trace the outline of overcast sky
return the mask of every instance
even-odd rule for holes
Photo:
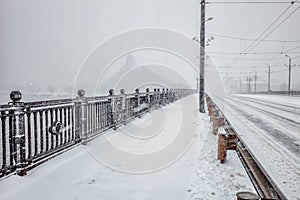
[[[81,64],[91,51],[105,40],[122,32],[145,27],[156,27],[174,30],[191,38],[199,34],[199,5],[197,0],[84,0],[0,0],[0,90],[7,90],[18,89],[29,84],[39,87],[44,88],[51,84],[62,85],[72,85],[77,72]],[[232,60],[239,55],[226,53],[241,53],[252,42],[241,39],[229,39],[215,35],[256,39],[290,4],[259,4],[255,5],[243,4],[227,4],[223,5],[211,4],[207,7],[206,16],[215,18],[205,24],[208,35],[212,34],[215,38],[206,49],[215,65],[220,68],[222,72],[236,77],[240,76],[240,72],[253,72],[253,65],[258,73],[259,79],[266,80],[266,63],[268,62],[277,73],[272,74],[272,79],[279,84],[286,82],[287,78],[287,67],[283,67],[288,61],[284,55],[267,53],[285,51],[300,46],[300,9],[279,26],[267,39],[274,40],[298,40],[298,42],[261,42],[251,53],[265,53],[244,56],[241,61],[233,64]],[[299,57],[293,59],[293,63],[300,65],[300,47],[288,52],[291,57]],[[294,67],[293,72],[293,87],[300,86],[299,80],[295,77],[300,75],[300,67]],[[283,19],[300,6],[296,2],[281,19]],[[274,57],[274,60],[255,60],[258,59],[267,59]],[[144,62],[137,58],[139,66]]]

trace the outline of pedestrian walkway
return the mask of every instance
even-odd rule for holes
[[[92,199],[111,200],[168,199],[172,200],[197,199],[234,199],[236,193],[240,191],[253,191],[251,184],[237,157],[234,152],[228,152],[228,160],[222,165],[216,159],[217,137],[211,134],[209,120],[207,114],[199,114],[197,106],[197,95],[192,95],[158,110],[154,110],[115,131],[109,131],[98,137],[86,145],[79,145],[30,171],[27,176],[21,177],[14,175],[0,181],[0,200],[13,199],[49,200]]]

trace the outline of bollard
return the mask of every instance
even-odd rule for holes
[[[237,200],[259,200],[260,198],[257,194],[249,192],[239,192],[235,195],[237,196]]]

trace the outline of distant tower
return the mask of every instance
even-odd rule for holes
[[[125,74],[135,67],[136,67],[136,63],[135,59],[133,55],[129,53],[126,57],[125,59],[126,59],[124,64],[118,68],[118,69],[114,74],[110,74],[111,76],[110,78],[103,82],[101,86],[101,90],[103,93],[107,91],[107,90],[111,88],[118,89],[116,88],[115,87],[115,83],[119,81],[124,74]],[[127,87],[126,89],[128,89]]]
[[[129,69],[135,67],[136,65],[136,61],[134,57],[132,56],[133,55],[129,53],[127,57],[126,56],[126,61],[124,66],[123,67],[127,68],[128,66]]]

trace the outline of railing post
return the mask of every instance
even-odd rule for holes
[[[135,91],[136,93],[136,97],[135,95],[136,99],[137,111],[137,117],[141,118],[139,117],[141,117],[140,112],[140,96],[138,87]]]
[[[149,112],[151,107],[151,99],[150,92],[149,88],[146,88],[146,93],[148,94],[146,94],[147,108],[147,112]]]
[[[109,92],[109,96],[110,96],[108,100],[110,101],[110,104],[108,112],[108,123],[112,126],[113,130],[116,130],[117,129],[115,117],[116,107],[115,103],[116,105],[114,94],[114,89],[110,89]]]
[[[153,105],[156,110],[157,98],[157,90],[155,87],[154,89],[153,92],[154,90],[153,97]]]
[[[169,104],[169,89],[167,87],[166,92],[166,104]]]
[[[158,106],[160,107],[161,106],[161,102],[162,100],[161,95],[160,88],[157,89],[158,95]]]
[[[124,125],[128,124],[127,123],[128,110],[128,106],[126,104],[126,99],[125,90],[123,89],[120,90],[121,105],[122,115],[122,119],[121,119]]]
[[[166,92],[164,87],[162,90],[162,105],[165,106],[166,104]]]
[[[13,139],[12,144],[13,142],[13,152],[12,152],[14,159],[16,163],[16,173],[21,176],[22,176],[26,175],[26,171],[25,169],[26,165],[25,160],[26,159],[25,154],[25,117],[24,119],[25,110],[24,103],[20,101],[22,97],[22,96],[21,92],[17,91],[13,91],[10,93],[10,97],[12,101],[13,102],[8,102],[12,109],[10,112],[11,112],[12,122],[12,131]]]
[[[84,145],[88,144],[87,143],[87,101],[85,97],[84,98],[85,92],[83,89],[79,89],[77,93],[78,95],[77,100],[75,103],[75,112],[76,128],[75,139],[76,141],[81,139],[81,143]]]
[[[170,102],[174,102],[174,93],[172,87],[170,90],[170,95],[169,93],[170,98]]]

